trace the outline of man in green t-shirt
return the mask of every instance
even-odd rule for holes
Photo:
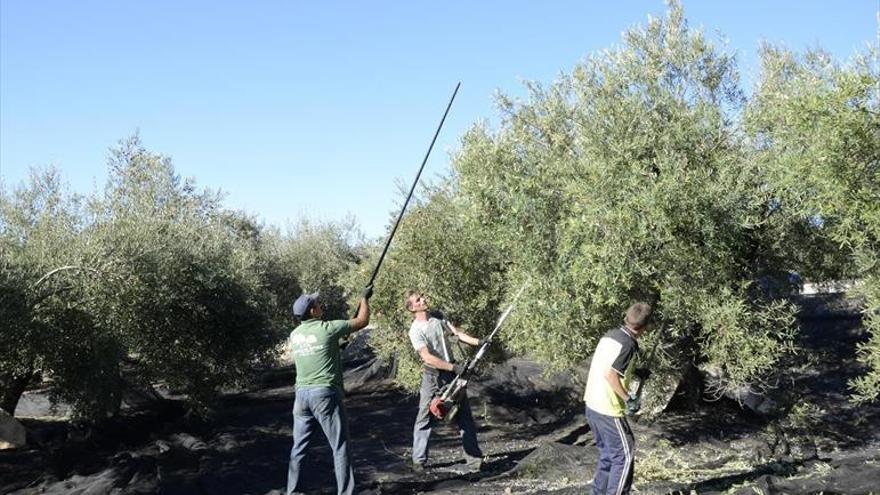
[[[300,483],[301,466],[316,426],[320,426],[330,444],[333,454],[338,494],[354,494],[354,476],[348,444],[348,424],[343,402],[343,381],[339,343],[339,339],[368,326],[370,314],[368,300],[372,293],[372,286],[367,286],[362,295],[357,314],[353,320],[322,321],[323,308],[318,293],[300,295],[293,305],[293,315],[302,322],[290,335],[290,345],[296,368],[296,396],[293,411],[293,445],[290,456],[287,490],[288,495],[296,493]]]

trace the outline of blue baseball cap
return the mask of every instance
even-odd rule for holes
[[[301,319],[306,315],[311,307],[317,302],[319,295],[319,291],[316,292],[299,296],[293,304],[292,309],[293,314],[296,318]]]

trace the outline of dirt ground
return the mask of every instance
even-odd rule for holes
[[[847,402],[846,381],[863,370],[855,360],[855,346],[866,338],[857,314],[828,305],[802,311],[801,351],[786,361],[777,392],[788,406],[769,416],[752,413],[725,399],[714,402],[674,400],[667,412],[652,420],[642,418],[632,422],[637,441],[635,494],[745,494],[880,493],[880,405],[855,406]],[[579,386],[564,377],[542,377],[539,365],[517,358],[495,367],[471,386],[472,404],[485,457],[482,471],[467,471],[456,430],[447,424],[434,431],[428,472],[417,474],[409,470],[413,424],[418,398],[399,389],[383,375],[388,371],[371,359],[355,359],[346,373],[348,411],[358,492],[378,494],[448,493],[453,494],[586,493],[597,455],[578,400]],[[0,453],[0,492],[20,495],[40,493],[62,494],[145,493],[180,494],[283,494],[290,446],[293,370],[285,368],[268,371],[252,390],[225,396],[217,416],[206,422],[185,417],[180,404],[172,402],[160,410],[132,413],[89,432],[49,418],[21,420],[28,429],[28,447]],[[309,493],[335,493],[330,452],[321,437],[312,447],[306,470]]]

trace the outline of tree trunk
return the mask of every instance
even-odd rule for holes
[[[2,409],[12,416],[13,416],[18,403],[22,395],[33,377],[33,371],[22,374],[13,374],[15,373],[0,374],[0,409]]]

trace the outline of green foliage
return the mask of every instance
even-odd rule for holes
[[[723,288],[720,293],[709,299],[705,300],[699,309],[699,322],[703,329],[702,351],[710,363],[723,363],[733,356],[740,358],[737,362],[738,366],[728,366],[724,368],[727,374],[726,378],[730,384],[747,385],[755,381],[754,377],[772,368],[784,354],[792,351],[795,334],[794,317],[794,308],[782,301],[775,301],[762,308],[758,308],[747,302],[748,298],[741,295],[737,296]],[[746,360],[741,356],[750,356]]]
[[[660,439],[651,449],[644,453],[640,461],[640,469],[636,470],[634,475],[637,483],[663,480],[686,484],[695,484],[700,481],[731,477],[738,474],[747,473],[755,469],[755,460],[746,458],[746,455],[730,456],[725,456],[710,448],[697,449],[702,446],[691,446],[686,452],[666,439]],[[748,455],[755,455],[750,451]]]
[[[787,224],[774,216],[762,166],[751,159],[735,123],[744,101],[733,59],[686,25],[680,5],[672,4],[667,19],[657,19],[624,34],[624,46],[595,56],[546,87],[530,83],[528,100],[520,103],[499,97],[504,119],[497,133],[477,126],[466,135],[454,165],[463,200],[472,205],[475,221],[490,232],[489,238],[510,262],[510,277],[535,280],[524,299],[531,301],[528,311],[515,313],[506,340],[511,349],[538,358],[552,370],[564,369],[588,357],[599,335],[620,321],[629,302],[641,299],[657,304],[658,325],[668,340],[690,337],[700,343],[698,357],[724,370],[728,388],[759,382],[790,341],[791,309],[761,288],[772,282],[787,283],[786,254],[775,240]]]
[[[244,384],[254,366],[274,361],[277,349],[293,326],[290,305],[303,290],[322,290],[330,318],[348,318],[349,309],[343,285],[363,256],[359,235],[352,223],[318,224],[302,221],[288,234],[266,229],[247,214],[223,209],[221,194],[199,189],[192,180],[179,178],[168,158],[147,151],[135,135],[112,150],[109,181],[101,196],[84,199],[66,192],[56,171],[33,175],[30,182],[0,197],[0,298],[1,344],[6,351],[0,357],[0,407],[13,410],[23,390],[35,375],[52,380],[53,399],[69,403],[77,417],[93,421],[118,412],[125,384],[161,384],[185,395],[198,413],[208,413],[220,389]]]
[[[759,158],[771,172],[770,183],[781,207],[813,220],[815,242],[804,242],[802,247],[817,263],[812,267],[820,280],[823,272],[836,271],[860,280],[866,301],[864,322],[871,335],[870,340],[859,348],[860,360],[868,366],[870,373],[851,382],[856,402],[880,398],[880,281],[880,89],[880,68],[876,46],[857,57],[848,66],[840,66],[824,53],[812,50],[799,57],[787,50],[767,46],[762,50],[762,76],[746,118],[748,130],[759,148]]]
[[[68,402],[78,417],[93,420],[118,412],[124,381],[159,382],[187,394],[193,406],[205,413],[219,388],[241,383],[253,365],[268,359],[291,319],[279,316],[280,297],[289,305],[288,294],[274,293],[282,284],[273,285],[267,273],[272,258],[258,224],[244,215],[222,209],[219,194],[198,190],[192,181],[179,179],[168,159],[145,151],[136,137],[123,142],[112,154],[110,180],[102,196],[88,200],[66,193],[56,171],[33,175],[29,182],[10,193],[3,192],[0,207],[0,262],[3,266],[2,345],[6,351],[0,359],[0,378],[4,407],[13,410],[23,389],[35,374],[52,380],[54,399]],[[127,361],[134,376],[122,376],[121,361]]]
[[[868,341],[859,345],[859,361],[866,365],[868,373],[853,380],[850,384],[854,390],[853,401],[860,402],[876,401],[880,394],[880,276],[873,275],[864,279],[863,293],[866,299],[864,314],[864,323],[870,333],[870,337]]]
[[[5,350],[0,360],[0,384],[3,391],[3,408],[14,409],[20,394],[35,373],[41,372],[59,383],[66,381],[74,383],[74,388],[57,387],[57,394],[73,404],[84,417],[115,402],[117,386],[108,370],[114,367],[119,355],[119,347],[103,337],[93,316],[83,307],[90,296],[89,285],[95,275],[88,247],[90,239],[86,217],[82,209],[82,198],[71,194],[65,189],[57,172],[50,170],[42,173],[32,173],[28,183],[8,194],[4,190],[0,200],[0,262],[3,266],[2,291],[0,346]]]
[[[350,319],[355,308],[349,301],[349,296],[358,294],[352,288],[357,286],[357,281],[350,283],[349,274],[357,268],[366,255],[360,247],[363,243],[362,235],[351,218],[341,222],[316,222],[301,218],[284,236],[276,234],[273,250],[273,273],[287,273],[290,280],[298,280],[299,289],[289,293],[286,303],[286,314],[290,318],[292,302],[303,292],[320,291],[325,308],[325,319]],[[366,283],[366,278],[360,284]]]
[[[824,418],[827,412],[819,406],[815,404],[807,402],[802,402],[791,407],[783,421],[783,426],[792,433],[799,435],[809,435],[821,430]]]
[[[96,203],[98,218],[95,230],[108,267],[108,278],[96,289],[101,303],[91,308],[128,352],[136,357],[139,371],[151,381],[162,380],[175,389],[184,391],[198,408],[207,407],[219,387],[240,383],[251,365],[269,357],[269,352],[281,334],[270,319],[272,299],[264,287],[259,238],[253,235],[255,229],[221,209],[219,194],[197,190],[193,182],[176,176],[168,159],[145,151],[136,138],[123,143],[114,153],[109,184],[102,200]]]

